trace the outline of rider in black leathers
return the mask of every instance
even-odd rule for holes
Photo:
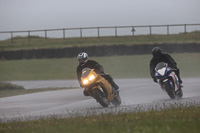
[[[108,74],[106,74],[104,73],[104,69],[100,64],[93,60],[88,60],[88,56],[87,53],[83,52],[82,52],[78,54],[77,58],[79,62],[79,64],[77,68],[77,77],[80,85],[82,88],[81,83],[82,70],[85,68],[87,68],[94,69],[97,74],[99,74],[107,80],[115,90],[118,90],[119,88],[119,86],[114,82],[112,77]],[[83,92],[85,96],[88,96],[87,92],[84,90]]]
[[[157,80],[154,74],[155,74],[155,68],[157,64],[161,62],[165,62],[168,63],[169,67],[176,69],[174,70],[173,70],[176,74],[179,80],[180,85],[182,82],[181,78],[180,77],[180,72],[178,68],[177,69],[177,64],[173,58],[168,54],[167,53],[163,53],[159,47],[154,47],[152,50],[153,57],[152,58],[150,62],[150,72],[151,76],[153,79],[153,81],[157,83]]]

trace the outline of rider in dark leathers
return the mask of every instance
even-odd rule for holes
[[[118,90],[119,88],[119,86],[114,82],[112,77],[108,74],[106,74],[105,75],[103,66],[100,65],[100,64],[93,60],[88,60],[88,56],[87,53],[83,52],[82,52],[78,54],[77,58],[79,62],[79,64],[77,68],[77,77],[80,85],[82,88],[81,83],[82,70],[85,68],[95,69],[93,70],[98,74],[99,74],[107,80],[115,90]],[[88,96],[87,92],[84,90],[83,92],[85,96]]]
[[[152,50],[153,57],[152,58],[150,62],[150,72],[151,76],[153,79],[153,81],[157,83],[157,80],[154,74],[155,74],[155,68],[157,64],[161,62],[165,62],[168,63],[169,67],[176,69],[174,70],[173,70],[176,74],[179,80],[180,85],[182,82],[181,78],[180,77],[180,72],[178,68],[177,69],[177,64],[173,58],[168,54],[167,53],[163,53],[159,47],[154,47]]]

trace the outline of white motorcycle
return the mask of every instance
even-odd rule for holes
[[[164,91],[168,94],[171,99],[176,99],[174,98],[178,99],[182,98],[183,94],[180,83],[179,83],[177,75],[175,73],[171,67],[169,67],[167,63],[161,62],[157,64],[155,70],[155,77],[156,77],[159,84],[163,90]]]

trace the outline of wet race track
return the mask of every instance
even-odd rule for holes
[[[195,105],[200,104],[200,78],[183,78],[183,98],[179,100],[171,100],[166,93],[161,90],[158,84],[154,83],[151,79],[115,79],[116,83],[120,86],[120,95],[122,100],[122,104],[118,107],[114,107],[111,103],[108,108],[104,108],[91,97],[85,97],[83,94],[83,89],[73,89],[65,90],[51,91],[29,94],[10,97],[0,98],[0,120],[5,121],[15,119],[36,119],[41,117],[47,117],[52,115],[56,115],[58,117],[70,117],[76,115],[89,115],[93,114],[125,112],[131,112],[139,110],[158,109],[167,107],[172,106],[187,105],[187,106],[192,104]],[[78,86],[78,82],[74,80],[62,81],[56,80],[54,81],[13,81],[12,83],[23,85],[27,89],[37,88],[52,87],[62,87],[66,86],[69,87],[73,87]]]

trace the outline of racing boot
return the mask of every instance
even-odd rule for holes
[[[182,84],[183,82],[180,77],[181,76],[177,76],[179,80],[179,83]]]
[[[179,69],[175,67],[176,70],[174,71],[178,78],[180,85],[184,82],[181,80],[180,74],[180,70]]]
[[[119,94],[119,86],[114,82],[112,82],[111,87],[112,85],[112,90],[115,96],[118,96]]]
[[[183,86],[182,84],[183,82],[180,77],[179,75],[177,76],[178,78],[181,89]]]
[[[180,83],[179,82],[180,86],[179,84],[180,88],[180,89],[184,86]]]
[[[114,82],[112,77],[108,74],[103,74],[102,76],[108,81],[115,90],[118,90],[119,88],[119,86]]]
[[[119,88],[119,86],[113,81],[111,84],[112,87],[116,90],[120,89]]]

